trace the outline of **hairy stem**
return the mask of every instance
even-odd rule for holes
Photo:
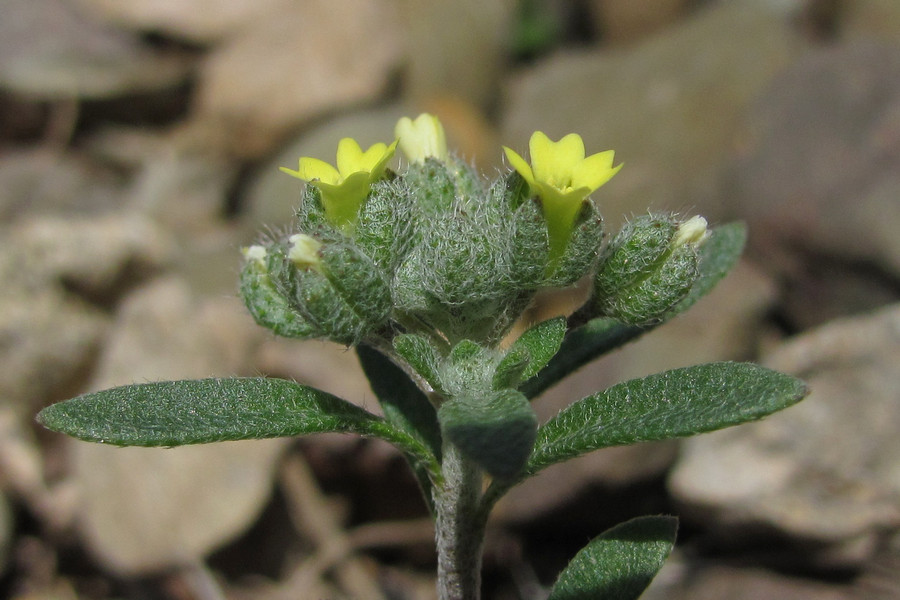
[[[479,600],[480,594],[482,553],[487,513],[480,507],[481,485],[481,472],[476,466],[462,456],[458,449],[449,442],[445,442],[443,452],[443,484],[435,489],[436,523],[436,541],[438,553],[438,591],[440,600]]]

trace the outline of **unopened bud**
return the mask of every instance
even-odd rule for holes
[[[708,224],[704,217],[697,215],[680,224],[671,243],[673,247],[689,244],[695,245],[701,243],[708,237],[709,233],[707,228]]]
[[[298,267],[302,269],[307,268],[318,269],[321,262],[321,258],[319,252],[322,246],[320,242],[314,238],[306,234],[298,233],[289,237],[290,246],[287,257]]]
[[[266,247],[259,245],[251,245],[251,246],[242,248],[241,251],[248,263],[255,263],[264,267],[267,254]]]
[[[594,308],[600,315],[612,317],[629,324],[642,326],[657,322],[688,293],[697,276],[699,259],[698,248],[706,235],[706,220],[698,216],[681,223],[672,215],[646,215],[626,224],[604,252],[594,287]]]

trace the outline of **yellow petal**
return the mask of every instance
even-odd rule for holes
[[[337,170],[343,178],[357,171],[368,170],[362,167],[364,160],[364,154],[359,144],[354,138],[342,138],[339,142],[336,157]]]
[[[422,162],[429,157],[433,157],[443,161],[448,160],[448,153],[445,133],[442,125],[436,116],[426,113],[422,113],[415,120],[405,117],[399,119],[395,127],[395,135],[399,140],[401,149],[411,162]]]
[[[612,165],[614,158],[614,151],[610,150],[592,155],[583,160],[575,169],[573,173],[573,181],[572,185],[575,187],[586,187],[592,192],[604,184],[616,174],[623,164],[621,164],[613,168]]]
[[[388,163],[394,156],[399,140],[395,139],[389,146],[382,143],[377,144],[365,152],[367,156],[377,145],[380,149],[380,155],[377,153],[373,154],[373,158],[369,170],[372,176],[372,180],[376,179],[382,176],[386,168]]]
[[[333,184],[339,183],[341,179],[340,175],[336,169],[331,165],[319,159],[308,157],[300,157],[298,170],[294,172],[285,169],[281,169],[294,176],[307,181],[319,180],[326,183]]]
[[[580,188],[563,193],[556,188],[539,182],[538,189],[547,225],[550,250],[550,260],[555,261],[560,258],[565,249],[572,231],[574,222],[586,198],[591,191],[586,188]]]
[[[508,147],[503,146],[503,149],[510,164],[528,183],[532,187],[534,187],[536,183],[533,171],[530,165],[517,153]]]
[[[683,245],[690,244],[697,245],[704,241],[709,235],[707,219],[697,215],[680,224],[671,242],[671,247],[676,248]]]
[[[358,165],[360,168],[357,170],[362,170],[371,173],[378,164],[384,158],[387,147],[387,145],[383,143],[375,143],[361,155]]]
[[[572,185],[572,178],[574,169],[584,158],[584,147],[582,139],[578,134],[568,134],[557,142],[553,142],[543,132],[537,131],[531,137],[529,146],[535,179],[539,181],[544,181],[562,190]]]
[[[291,176],[299,179],[303,179],[300,174],[299,171],[293,170],[286,167],[279,167],[279,170]]]
[[[265,262],[267,255],[267,250],[264,246],[258,245],[250,245],[252,246],[242,248],[241,251],[243,255],[248,262],[252,262],[262,267],[265,267]]]

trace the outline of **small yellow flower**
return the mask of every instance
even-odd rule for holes
[[[531,136],[529,144],[531,166],[518,154],[504,145],[504,151],[511,165],[528,183],[532,192],[541,198],[549,235],[551,260],[558,259],[565,250],[575,219],[587,197],[616,174],[622,165],[613,167],[614,151],[609,150],[586,157],[583,139],[577,134],[568,134],[557,142],[553,142],[543,133],[538,131]]]
[[[400,148],[411,162],[424,162],[425,158],[432,157],[445,162],[448,158],[448,151],[444,129],[437,117],[427,113],[422,113],[414,121],[405,116],[399,120],[395,127],[395,136],[399,141]]]
[[[326,216],[332,224],[346,231],[351,230],[355,224],[358,211],[368,194],[372,183],[382,177],[389,161],[393,156],[397,146],[396,139],[392,144],[376,143],[364,152],[353,138],[343,138],[338,145],[336,160],[337,168],[319,159],[308,157],[300,157],[297,171],[280,166],[281,171],[314,185],[321,191]]]

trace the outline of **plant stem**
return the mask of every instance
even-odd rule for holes
[[[479,600],[480,594],[482,553],[486,521],[486,513],[480,507],[481,485],[481,471],[474,464],[464,458],[453,444],[445,441],[443,451],[443,485],[435,489],[436,523],[436,542],[438,554],[438,592],[440,600]]]

